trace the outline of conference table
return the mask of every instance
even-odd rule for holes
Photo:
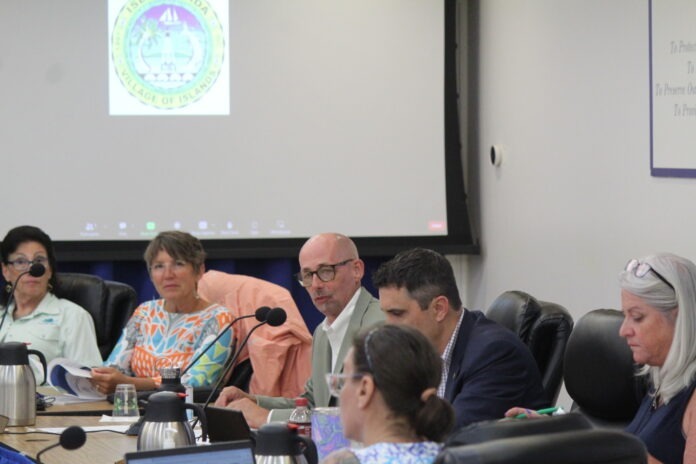
[[[35,425],[26,427],[8,427],[5,434],[0,434],[0,442],[25,454],[33,459],[43,449],[58,442],[60,436],[42,433],[14,434],[18,432],[28,432],[46,428],[60,428],[76,425],[84,427],[112,427],[116,425],[129,425],[124,423],[100,423],[101,413],[110,413],[112,405],[105,401],[50,406],[45,412],[38,412]],[[66,450],[59,446],[41,455],[41,459],[46,464],[99,464],[116,463],[123,460],[124,454],[128,452],[136,451],[137,437],[109,431],[87,432],[87,440],[81,448],[72,451]]]

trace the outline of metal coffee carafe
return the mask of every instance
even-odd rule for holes
[[[36,350],[29,350],[26,344],[18,342],[0,343],[0,414],[9,417],[8,426],[19,426],[34,425],[36,417],[36,379],[29,363],[29,355],[37,355],[43,367],[44,379],[46,375],[46,361],[44,355]]]
[[[151,394],[146,405],[142,423],[138,435],[137,450],[154,450],[195,445],[195,436],[192,428],[187,419],[186,409],[193,409],[201,422],[203,440],[207,440],[207,423],[203,409],[199,405],[185,403],[182,398],[186,395],[166,391]]]
[[[181,382],[180,368],[176,367],[166,367],[160,369],[161,383],[157,390],[160,391],[170,391],[176,393],[186,393],[186,388]]]
[[[257,464],[317,464],[318,459],[316,446],[312,440],[306,437],[298,435],[296,429],[290,427],[284,423],[275,422],[263,425],[257,431],[256,440],[255,455]]]

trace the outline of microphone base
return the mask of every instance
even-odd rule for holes
[[[210,396],[213,391],[213,387],[198,387],[194,389],[193,398],[193,402],[201,404],[205,403]],[[211,401],[214,402],[219,395],[220,391],[216,391],[213,395]]]
[[[129,436],[138,436],[141,428],[144,421],[144,415],[140,415],[142,416],[126,430],[125,434]]]

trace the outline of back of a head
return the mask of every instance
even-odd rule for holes
[[[433,441],[442,441],[454,425],[454,413],[450,404],[437,396],[437,388],[441,379],[442,361],[432,345],[423,334],[410,327],[398,325],[380,325],[358,334],[353,344],[355,368],[356,372],[370,373],[387,406],[391,410],[395,417],[404,418],[417,435]]]
[[[415,248],[398,253],[395,257],[381,265],[373,275],[373,284],[378,288],[393,287],[406,289],[412,297],[417,300],[422,309],[425,309],[432,299],[441,295],[446,296],[451,307],[455,309],[460,309],[462,305],[452,267],[448,260],[441,254],[432,250],[420,248]]]

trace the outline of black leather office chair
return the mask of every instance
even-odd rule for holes
[[[502,293],[499,297],[495,299],[486,312],[486,316],[514,332],[522,341],[526,343],[529,337],[533,324],[537,320],[541,313],[541,307],[538,301],[534,297],[527,293],[522,291],[513,290]]]
[[[534,435],[546,435],[554,433],[592,429],[593,425],[585,416],[579,413],[570,413],[556,416],[547,416],[530,419],[502,419],[483,421],[471,424],[452,433],[445,442],[446,447],[458,446],[474,444],[500,439]]]
[[[546,434],[506,438],[468,445],[444,448],[435,460],[435,464],[591,464],[643,464],[647,462],[647,454],[643,443],[634,436],[623,432],[611,430],[588,429],[555,433],[551,435]]]
[[[58,286],[54,290],[56,297],[68,299],[81,306],[91,314],[94,321],[98,347],[103,359],[106,359],[112,350],[121,334],[123,328],[137,305],[137,294],[133,288],[123,283],[106,280],[94,275],[75,273],[57,273]]]
[[[573,319],[565,308],[555,303],[536,300],[533,296],[521,291],[507,291],[502,294],[494,301],[486,312],[486,316],[513,331],[527,345],[535,359],[542,377],[542,382],[547,396],[552,404],[556,402],[563,378],[563,372],[564,354],[567,342],[573,327]]]
[[[597,426],[623,428],[632,420],[647,389],[645,377],[635,377],[636,367],[633,361],[632,353],[626,342],[619,334],[619,329],[624,317],[620,311],[609,309],[597,309],[585,314],[576,324],[567,344],[564,366],[564,377],[566,388],[574,403],[573,409],[583,413]]]

